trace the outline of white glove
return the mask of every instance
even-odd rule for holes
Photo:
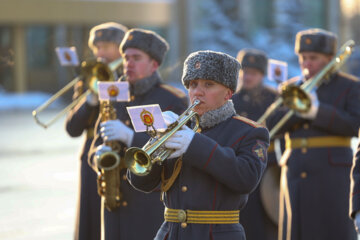
[[[86,102],[91,106],[98,106],[99,104],[99,102],[98,95],[93,93],[91,93],[87,95],[86,98]]]
[[[131,144],[133,139],[134,133],[134,131],[128,127],[123,123],[119,120],[118,119],[114,120],[110,120],[105,122],[100,123],[100,132],[101,136],[105,142],[110,141],[119,141],[125,144],[129,147]]]
[[[164,111],[166,112],[162,112],[162,115],[164,119],[166,125],[168,126],[173,123],[177,120],[179,116],[173,112],[171,111]]]
[[[298,115],[299,116],[306,119],[311,119],[309,120],[315,119],[318,112],[319,106],[319,101],[317,96],[316,91],[312,91],[310,94],[311,102],[311,106],[309,111],[305,113],[297,113]]]
[[[360,211],[358,211],[355,216],[354,220],[355,230],[358,231],[356,232],[360,234]]]
[[[165,142],[165,147],[169,149],[173,149],[176,151],[171,154],[169,158],[176,158],[184,154],[187,150],[195,134],[195,132],[186,126],[184,125],[181,130],[180,130],[175,133],[166,141]]]
[[[96,149],[95,155],[95,159],[94,163],[96,167],[97,169],[98,167],[98,162],[100,157],[103,153],[112,151],[112,148],[108,146],[104,145],[99,145]]]

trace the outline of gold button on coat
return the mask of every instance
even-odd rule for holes
[[[123,201],[122,204],[123,207],[126,207],[128,205],[127,201]]]
[[[126,120],[125,123],[125,125],[129,126],[130,124],[130,120]]]
[[[181,227],[184,228],[188,227],[187,226],[187,223],[183,222],[182,224],[181,222]]]
[[[128,180],[127,179],[127,177],[125,173],[122,178],[123,178],[124,181]]]
[[[183,191],[181,192],[186,192],[187,191],[187,187],[186,186],[182,186],[181,190]]]
[[[303,179],[307,177],[307,173],[306,172],[302,172],[300,175],[301,179],[302,177]]]

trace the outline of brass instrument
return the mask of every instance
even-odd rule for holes
[[[286,85],[282,87],[281,95],[274,103],[269,106],[263,115],[259,119],[257,123],[264,124],[266,120],[279,106],[283,104],[290,109],[283,117],[270,131],[270,138],[272,138],[277,132],[291,117],[295,112],[305,113],[309,111],[311,107],[311,99],[309,94],[315,87],[319,87],[331,74],[339,70],[340,68],[350,56],[355,43],[353,40],[349,40],[341,47],[335,57],[316,75],[303,83],[299,86],[293,85]]]
[[[199,115],[193,110],[200,102],[199,100],[195,100],[193,104],[182,114],[179,117],[175,122],[168,126],[165,132],[159,137],[154,137],[149,140],[142,148],[132,147],[126,150],[124,159],[126,167],[132,172],[137,175],[142,176],[147,175],[150,171],[153,164],[157,162],[161,163],[169,157],[174,150],[172,149],[166,149],[163,145],[165,141],[169,138],[190,120],[194,117],[196,118],[196,123],[193,129],[193,132],[197,130],[199,126]]]
[[[105,201],[105,206],[110,212],[120,206],[121,193],[120,190],[120,170],[124,167],[121,163],[120,157],[118,153],[121,149],[121,145],[116,141],[109,141],[104,144],[112,148],[112,151],[106,152],[101,154],[97,159],[97,165],[100,170],[98,174],[98,192],[100,196],[104,197]],[[102,101],[100,106],[101,122],[117,119],[116,112],[110,101]]]
[[[60,118],[60,117],[66,113],[70,110],[89,94],[93,92],[97,94],[97,81],[115,81],[112,71],[119,67],[122,62],[121,58],[108,65],[100,61],[96,60],[83,61],[81,64],[81,74],[61,89],[50,98],[44,103],[31,112],[36,122],[42,127],[47,128]],[[63,95],[68,91],[78,82],[83,78],[85,78],[85,85],[87,86],[87,90],[75,100],[58,113],[51,119],[45,123],[38,118],[38,114],[47,108],[56,100]]]

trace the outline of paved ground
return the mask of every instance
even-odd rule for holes
[[[60,119],[57,123],[46,130],[36,124],[31,115],[31,110],[26,111],[8,112],[0,111],[0,131],[1,135],[0,144],[0,164],[2,172],[0,176],[0,240],[28,240],[32,239],[43,240],[63,240],[72,239],[74,226],[78,173],[78,154],[83,138],[69,138],[64,129],[64,119]]]

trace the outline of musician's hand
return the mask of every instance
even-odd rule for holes
[[[117,119],[115,120],[111,120],[104,122],[100,123],[100,132],[101,136],[105,142],[110,141],[119,141],[125,144],[129,147],[131,145],[134,134],[134,131],[119,120]]]
[[[311,119],[315,119],[318,112],[319,106],[319,102],[316,91],[315,90],[310,93],[311,103],[311,107],[309,111],[305,113],[297,113],[297,115],[303,118],[313,120]]]
[[[174,149],[175,151],[170,156],[170,158],[175,158],[180,156],[184,154],[187,150],[195,134],[195,132],[191,129],[184,125],[181,130],[178,131],[173,134],[165,143],[165,147],[169,149]]]
[[[164,119],[166,125],[168,126],[173,123],[177,120],[179,116],[173,112],[171,111],[164,111],[166,112],[162,112],[162,115]]]
[[[87,95],[86,98],[86,102],[91,106],[98,106],[99,104],[99,102],[98,95],[93,93],[91,93]]]
[[[360,234],[360,211],[358,211],[355,216],[354,220],[355,230],[358,231],[356,232]]]
[[[103,153],[112,151],[111,147],[104,145],[99,145],[96,149],[95,155],[95,159],[94,163],[96,167],[97,169],[98,167],[98,162],[100,157]]]

